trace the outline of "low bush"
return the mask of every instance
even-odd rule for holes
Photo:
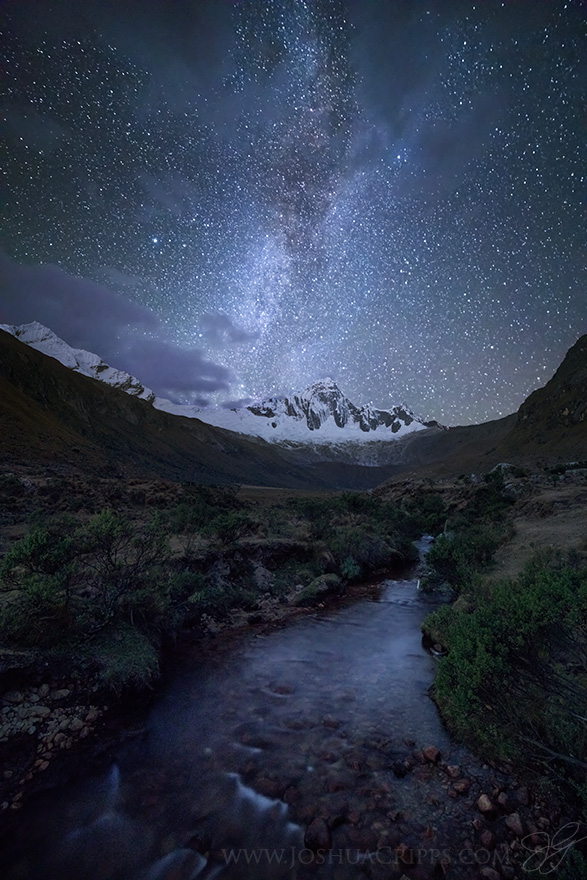
[[[573,567],[559,558],[541,556],[534,560],[517,580],[500,582],[470,610],[443,607],[428,618],[425,627],[431,637],[442,642],[449,652],[440,662],[435,687],[435,694],[447,724],[459,736],[493,757],[507,757],[550,768],[556,767],[570,778],[583,777],[587,765],[587,567]]]

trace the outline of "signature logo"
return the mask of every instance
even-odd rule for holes
[[[587,835],[582,837],[577,836],[581,826],[576,822],[571,822],[563,826],[552,836],[545,832],[540,832],[526,837],[521,840],[522,845],[532,853],[523,864],[523,870],[528,873],[535,872],[544,876],[554,872],[560,865],[567,855],[569,850],[578,842],[587,839]]]

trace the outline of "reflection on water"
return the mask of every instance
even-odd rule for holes
[[[151,712],[147,737],[120,755],[119,763],[102,779],[92,779],[51,793],[33,809],[23,812],[23,821],[7,877],[16,880],[63,880],[70,877],[90,880],[176,880],[216,876],[224,878],[361,877],[361,860],[335,865],[307,863],[312,854],[304,846],[304,834],[312,819],[323,817],[335,842],[352,843],[355,827],[372,829],[359,849],[382,844],[393,810],[416,811],[420,822],[426,822],[432,806],[422,803],[414,784],[391,773],[393,762],[404,758],[410,746],[434,744],[444,751],[451,747],[427,692],[433,678],[435,660],[421,647],[420,621],[430,608],[431,600],[417,591],[417,581],[385,581],[376,600],[364,600],[331,613],[316,613],[272,633],[245,636],[240,644],[202,660],[194,655],[171,681]]]

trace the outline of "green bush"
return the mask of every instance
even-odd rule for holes
[[[160,673],[157,649],[146,636],[134,627],[123,623],[102,632],[97,640],[92,643],[91,662],[98,667],[98,675],[100,683],[119,695],[129,687],[143,689],[150,686]]]
[[[500,582],[488,595],[478,597],[473,611],[443,607],[427,619],[425,629],[448,649],[448,655],[440,661],[435,686],[436,697],[449,727],[458,735],[488,754],[557,766],[572,778],[577,769],[587,770],[584,757],[587,753],[587,599],[587,571],[564,564],[559,560],[540,557],[532,562],[517,580]]]

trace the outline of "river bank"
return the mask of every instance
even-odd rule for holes
[[[283,616],[210,633],[202,640],[182,641],[150,708],[140,707],[131,738],[124,742],[114,736],[106,748],[94,750],[84,780],[41,795],[13,824],[12,870],[21,870],[27,852],[29,874],[5,873],[7,877],[172,877],[215,876],[242,878],[317,877],[426,878],[517,877],[533,846],[568,821],[560,805],[546,804],[508,773],[484,763],[448,738],[427,692],[435,674],[435,658],[421,647],[420,623],[437,600],[419,594],[416,579],[360,585],[356,595],[333,599],[318,609],[284,608]],[[87,738],[54,764],[77,754],[80,761],[90,758]],[[104,856],[105,832],[108,837],[108,855]]]

